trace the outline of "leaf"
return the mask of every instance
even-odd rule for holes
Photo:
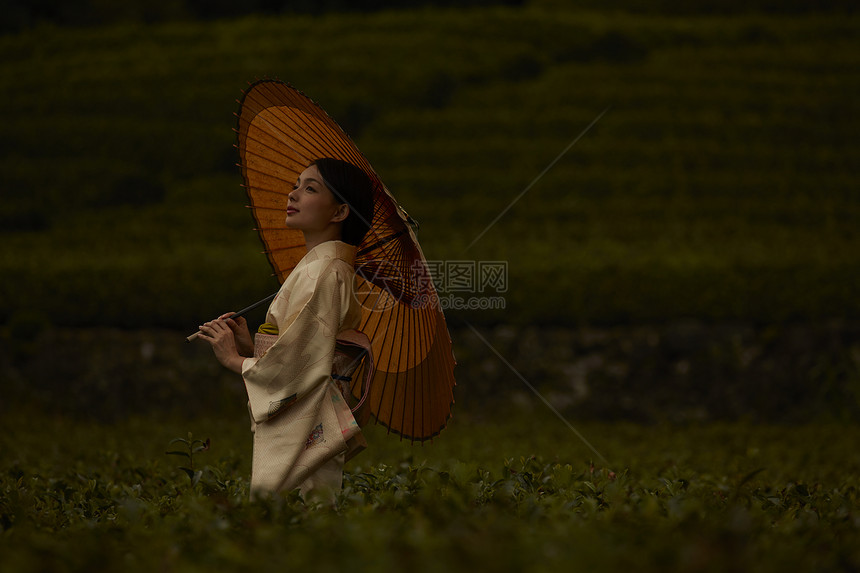
[[[190,460],[191,459],[191,455],[187,452],[174,450],[175,451],[170,451],[164,452],[168,455],[174,455],[183,456],[189,459]]]
[[[202,476],[202,470],[197,470],[199,471],[194,472],[192,477],[191,475],[191,483],[192,487],[196,486],[199,482]]]
[[[184,443],[186,446],[190,445],[188,440],[187,440],[183,438],[174,438],[168,443],[171,444],[179,442]]]
[[[738,483],[737,488],[739,489],[751,480],[757,475],[765,470],[767,468],[759,468],[749,473]]]
[[[207,439],[205,442],[200,440],[195,440],[195,443],[200,443],[201,445],[194,447],[192,451],[196,453],[209,450],[210,446],[210,439]]]
[[[184,467],[180,467],[179,469],[185,472],[188,477],[193,481],[196,472],[193,470],[189,468]]]

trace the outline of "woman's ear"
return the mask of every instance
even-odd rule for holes
[[[343,222],[348,216],[350,212],[349,204],[344,203],[339,205],[332,218],[330,222],[335,223]]]

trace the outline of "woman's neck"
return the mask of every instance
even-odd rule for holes
[[[335,240],[341,240],[341,231],[339,227],[330,227],[321,231],[313,233],[307,231],[303,232],[304,235],[307,252],[309,252],[319,245],[325,242]]]

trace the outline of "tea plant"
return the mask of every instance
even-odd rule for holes
[[[177,443],[185,444],[185,450],[175,450],[167,451],[166,454],[184,457],[188,460],[188,467],[179,467],[179,469],[185,472],[188,476],[192,487],[196,486],[199,482],[203,474],[203,470],[195,470],[194,465],[194,455],[209,450],[210,446],[210,439],[202,440],[193,438],[192,432],[188,432],[187,438],[175,438],[170,441],[170,445]]]
[[[307,504],[295,492],[249,500],[247,432],[218,432],[219,449],[206,449],[209,464],[202,468],[197,457],[206,443],[191,436],[179,441],[190,462],[177,471],[163,466],[163,448],[147,447],[147,438],[176,430],[180,423],[152,425],[143,420],[111,428],[50,422],[17,440],[0,433],[0,568],[5,571],[60,571],[245,570],[281,564],[325,570],[361,570],[468,571],[472,570],[535,571],[559,568],[605,572],[629,569],[640,571],[838,571],[860,566],[860,459],[852,446],[860,436],[856,427],[760,428],[738,425],[678,429],[610,425],[584,428],[620,465],[611,468],[595,463],[551,428],[524,439],[518,429],[530,421],[510,418],[507,425],[472,423],[446,434],[433,446],[410,448],[370,428],[371,447],[348,466],[335,507]],[[116,443],[114,436],[142,436]],[[199,473],[196,487],[184,486]],[[534,454],[508,455],[529,448]]]

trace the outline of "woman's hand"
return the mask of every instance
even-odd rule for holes
[[[254,342],[247,325],[247,322],[244,317],[228,318],[235,313],[229,312],[219,317],[219,320],[223,320],[234,333],[235,342],[238,354],[244,357],[254,357]]]
[[[198,336],[209,342],[218,361],[227,368],[239,374],[242,374],[242,367],[244,359],[237,350],[235,333],[225,320],[220,318],[212,321],[207,322],[199,327],[201,334]]]

